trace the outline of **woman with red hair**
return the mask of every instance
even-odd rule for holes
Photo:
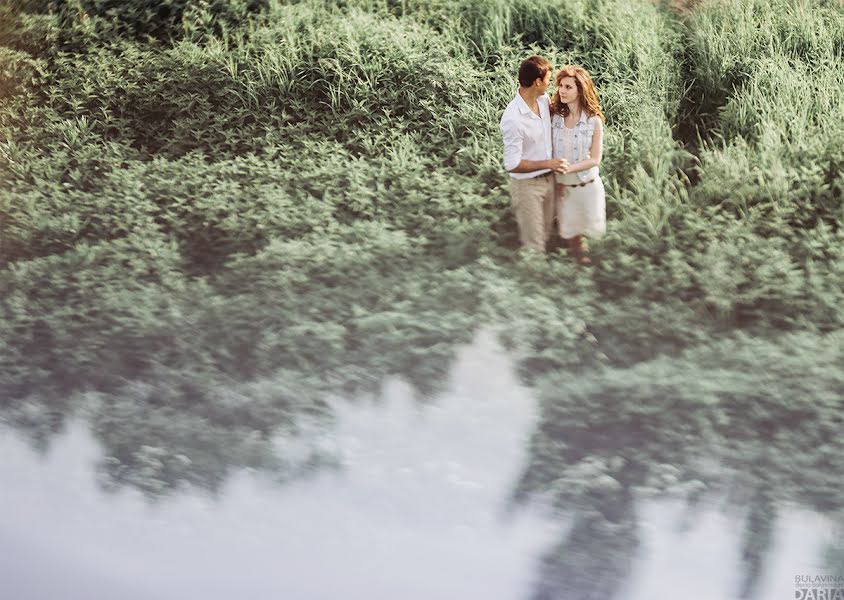
[[[606,232],[605,193],[598,166],[601,160],[603,131],[603,114],[591,76],[583,67],[567,65],[560,69],[555,78],[556,90],[550,104],[552,123],[553,158],[565,159],[569,163],[556,173],[557,218],[560,236],[567,242],[568,251],[581,264],[589,264],[587,237],[597,237]]]

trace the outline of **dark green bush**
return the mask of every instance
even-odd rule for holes
[[[171,42],[182,38],[199,39],[206,35],[221,34],[229,29],[246,23],[251,16],[267,9],[269,0],[139,0],[131,2],[122,2],[118,0],[64,0],[60,2],[50,2],[49,9],[55,17],[58,30],[57,43],[62,50],[85,51],[90,45],[109,44],[116,38],[143,41],[162,41]]]
[[[46,64],[42,61],[33,58],[27,53],[0,46],[0,99],[6,100],[10,97],[25,93],[30,90],[37,87],[43,80],[46,75]]]
[[[126,43],[93,51],[84,56],[63,55],[55,60],[52,83],[44,92],[48,104],[62,119],[89,118],[94,131],[106,139],[128,143],[149,155],[179,156],[196,149],[230,155],[256,149],[267,142],[268,129],[273,125],[278,126],[278,119],[266,120],[253,114],[243,94],[243,87],[232,75],[224,64],[196,45],[184,43],[172,49],[157,51]]]
[[[4,46],[40,57],[48,53],[55,40],[56,32],[55,22],[53,18],[48,12],[47,2],[27,2],[19,0],[8,0],[0,6],[0,46]]]

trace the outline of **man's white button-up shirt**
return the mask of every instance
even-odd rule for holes
[[[504,143],[504,167],[508,171],[516,167],[523,159],[538,161],[552,159],[552,137],[549,96],[543,94],[537,99],[540,115],[538,116],[531,110],[517,90],[515,97],[508,105],[501,118],[500,127]],[[550,171],[550,169],[543,169],[525,173],[510,173],[511,177],[517,179],[529,179]]]

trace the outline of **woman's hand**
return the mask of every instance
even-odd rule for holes
[[[560,158],[555,158],[548,161],[548,168],[556,172],[562,173],[566,173],[568,169],[568,160]]]

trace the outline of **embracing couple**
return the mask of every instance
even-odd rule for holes
[[[551,99],[547,94],[552,78],[553,66],[547,59],[533,55],[521,63],[518,75],[520,87],[504,112],[500,122],[504,145],[504,165],[511,177],[511,197],[522,246],[544,252],[556,213],[560,237],[565,240],[569,253],[581,264],[589,264],[587,237],[599,237],[606,229],[605,194],[598,167],[602,152],[603,115],[593,82],[588,72],[579,66],[565,66],[556,73],[555,92]]]

